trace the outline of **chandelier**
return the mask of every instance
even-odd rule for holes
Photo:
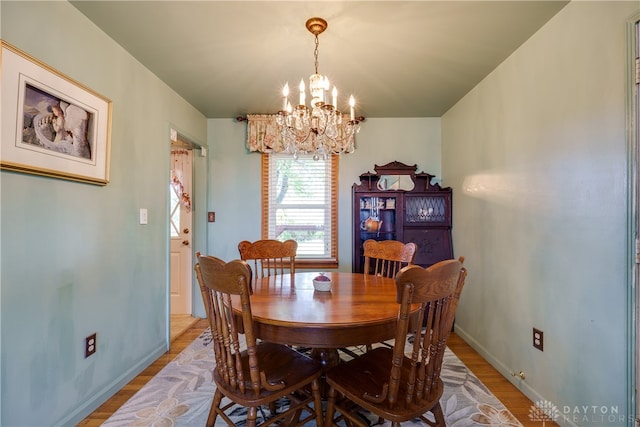
[[[318,36],[325,31],[328,25],[326,20],[314,16],[306,21],[306,28],[315,36],[315,47],[314,51],[315,65],[315,73],[309,77],[309,86],[310,102],[309,107],[305,104],[306,96],[304,79],[300,81],[299,90],[299,103],[293,108],[289,100],[289,87],[287,82],[282,91],[282,109],[277,113],[276,121],[286,152],[291,153],[296,160],[299,154],[312,154],[315,161],[321,158],[326,159],[332,154],[349,153],[354,151],[354,136],[359,130],[359,124],[364,118],[355,118],[355,101],[352,95],[349,99],[350,113],[349,121],[344,117],[342,112],[337,108],[337,90],[334,85],[329,99],[330,82],[327,77],[318,74],[318,49],[319,45]]]

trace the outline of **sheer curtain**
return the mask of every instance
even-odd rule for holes
[[[184,183],[183,176],[183,170],[190,174],[191,168],[189,164],[190,160],[190,151],[185,149],[171,149],[171,184],[187,212],[191,212],[191,188],[187,188]]]

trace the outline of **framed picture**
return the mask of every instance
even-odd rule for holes
[[[99,185],[106,185],[109,180],[109,167],[111,120],[111,101],[2,40],[0,60],[0,105],[1,115],[0,168],[20,172],[65,179]]]

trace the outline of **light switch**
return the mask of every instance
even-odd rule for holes
[[[141,225],[145,225],[148,224],[148,212],[146,208],[141,208],[139,214],[139,221]]]

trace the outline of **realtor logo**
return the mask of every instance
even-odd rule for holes
[[[542,422],[542,426],[544,426],[546,422],[555,422],[560,416],[560,412],[557,407],[553,403],[546,400],[541,400],[534,403],[529,410],[529,419],[532,421]]]
[[[550,401],[544,400],[540,400],[530,407],[529,412],[529,420],[536,422],[541,422],[543,427],[548,422],[557,422],[561,420],[566,423],[571,423],[581,425],[591,424],[595,426],[601,427],[607,424],[621,425],[635,421],[637,426],[640,427],[640,425],[633,415],[626,415],[622,413],[617,405],[584,405],[566,406],[558,407]]]

